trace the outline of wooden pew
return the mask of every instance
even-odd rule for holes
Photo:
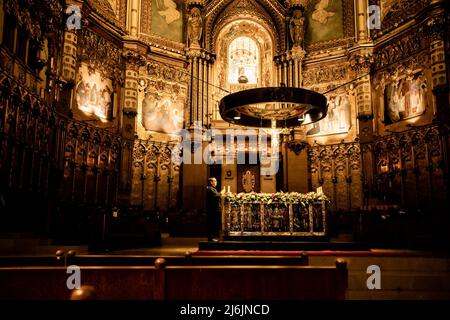
[[[157,269],[155,282],[158,286],[155,293],[157,299],[174,300],[277,300],[317,299],[338,300],[345,299],[348,282],[348,273],[346,261],[337,260],[335,266],[325,267],[297,266],[173,266],[167,266],[165,259],[158,259],[155,263]]]
[[[347,269],[345,261],[338,261],[334,267],[318,267],[285,265],[168,265],[166,259],[156,259],[155,266],[81,266],[81,284],[94,286],[98,300],[126,299],[139,300],[239,300],[325,299],[344,299],[347,286]],[[30,300],[45,299],[60,300],[69,299],[71,292],[67,287],[66,282],[69,276],[65,267],[46,267],[30,266],[28,267],[0,267],[0,299],[5,300],[25,299]]]
[[[0,267],[0,300],[69,300],[72,291],[68,289],[66,282],[70,274],[67,273],[67,268],[61,267]],[[81,284],[94,286],[98,300],[154,300],[155,276],[155,266],[139,266],[135,267],[131,266],[124,267],[86,266],[81,268]]]

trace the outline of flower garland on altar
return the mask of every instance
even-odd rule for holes
[[[329,202],[329,200],[324,194],[320,194],[315,192],[310,192],[305,194],[296,192],[286,193],[282,192],[272,193],[258,193],[252,192],[250,193],[228,193],[224,195],[224,200],[232,205],[239,205],[245,203],[258,203],[265,204],[269,205],[273,203],[277,203],[285,205],[292,204],[300,204],[305,207],[311,204],[316,204],[324,202]]]

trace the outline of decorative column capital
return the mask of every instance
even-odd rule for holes
[[[296,156],[300,155],[301,151],[308,147],[310,145],[306,142],[302,141],[292,141],[287,144],[288,148],[295,153]]]
[[[144,56],[142,54],[132,50],[127,49],[123,51],[122,57],[124,58],[127,65],[133,67],[138,68],[146,65],[146,60]]]
[[[370,72],[371,67],[374,62],[374,57],[372,51],[373,50],[361,50],[361,51],[350,53],[349,60],[349,64],[352,71],[359,75]]]
[[[286,60],[303,61],[306,55],[306,52],[302,47],[298,46],[293,46],[292,50],[288,52],[286,56]]]
[[[444,38],[444,34],[447,30],[448,27],[445,21],[445,17],[442,15],[438,15],[440,16],[434,16],[429,19],[426,22],[423,28],[425,35],[433,41],[440,40]]]

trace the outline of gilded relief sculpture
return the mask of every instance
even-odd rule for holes
[[[287,2],[288,7],[292,10],[291,18],[289,20],[289,28],[290,36],[292,43],[292,48],[298,50],[299,48],[304,49],[305,24],[305,16],[304,14],[309,4],[309,0],[292,0]]]
[[[294,11],[293,15],[290,20],[290,33],[291,39],[293,43],[293,47],[303,48],[304,37],[305,27],[305,19],[302,10],[298,9]]]
[[[189,42],[190,47],[201,47],[200,42],[202,34],[203,26],[203,22],[201,14],[201,10],[197,7],[193,7],[191,10],[190,15],[188,19],[188,29],[187,31]]]

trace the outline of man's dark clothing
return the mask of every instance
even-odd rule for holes
[[[207,217],[208,239],[211,240],[214,238],[218,238],[220,234],[221,228],[221,195],[215,188],[211,186],[206,186],[206,207]]]

